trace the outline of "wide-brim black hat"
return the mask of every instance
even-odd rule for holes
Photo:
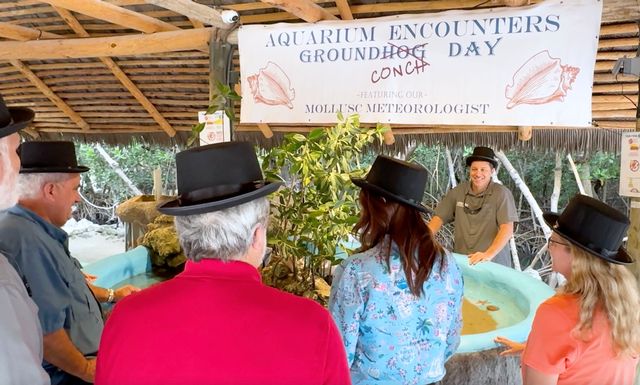
[[[21,144],[18,150],[21,162],[20,174],[33,173],[82,173],[90,170],[88,167],[77,164],[75,145],[69,141],[39,141],[35,142],[25,142]]]
[[[470,166],[473,161],[484,161],[488,162],[492,164],[493,168],[497,168],[498,162],[494,152],[491,148],[487,147],[483,147],[475,147],[472,154],[466,158],[466,166]]]
[[[375,160],[366,178],[351,178],[352,182],[357,186],[379,195],[409,206],[426,213],[432,211],[421,204],[428,175],[426,168],[416,163],[407,162],[386,156],[380,155]]]
[[[201,214],[230,208],[265,196],[277,190],[283,183],[278,181],[268,181],[264,179],[257,157],[252,145],[246,142],[226,142],[202,146],[181,152],[176,155],[178,198],[157,206],[160,212],[169,215],[177,216]]]
[[[17,132],[30,124],[35,115],[33,110],[26,108],[7,107],[1,95],[0,96],[0,138],[2,138]]]
[[[617,264],[629,264],[634,262],[626,250],[621,246],[630,224],[628,217],[599,200],[583,195],[575,195],[561,214],[546,211],[543,215],[544,220],[553,230],[572,243],[593,255],[606,261]]]

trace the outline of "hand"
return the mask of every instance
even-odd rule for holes
[[[87,283],[92,284],[98,277],[95,275],[90,274],[83,272],[82,272],[84,276]]]
[[[487,262],[492,260],[494,256],[491,255],[485,252],[476,252],[468,255],[469,261],[469,265],[474,265],[481,262]]]
[[[121,287],[116,290],[115,289],[114,301],[116,302],[133,293],[138,292],[141,290],[141,289],[131,285],[126,285],[122,287]]]
[[[94,383],[95,379],[96,365],[96,358],[89,358],[91,359],[87,359],[85,368],[83,373],[80,377],[83,381],[91,383]]]
[[[504,337],[498,336],[493,341],[497,343],[503,345],[509,349],[500,352],[500,356],[504,356],[517,355],[522,353],[526,346],[526,344],[516,342],[508,339]]]

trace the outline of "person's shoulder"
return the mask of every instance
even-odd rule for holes
[[[272,302],[282,308],[282,311],[287,311],[296,314],[304,314],[305,318],[309,319],[313,318],[318,319],[328,319],[329,314],[326,309],[314,300],[295,295],[276,288],[270,287],[265,285],[263,289],[269,297],[271,297]]]
[[[573,295],[560,294],[556,294],[549,298],[539,305],[537,312],[537,315],[549,318],[563,319],[568,321],[573,322],[579,310],[579,301],[577,297]]]

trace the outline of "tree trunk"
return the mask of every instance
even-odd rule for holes
[[[542,218],[542,211],[539,205],[533,196],[525,182],[520,177],[517,171],[513,167],[510,162],[502,151],[497,151],[496,155],[499,159],[512,178],[517,187],[518,187],[534,212],[536,218],[542,227],[545,237],[548,239],[551,233],[551,231]]]
[[[445,154],[447,162],[447,164],[449,172],[450,185],[451,189],[455,188],[457,186],[457,182],[456,180],[454,164],[451,155],[451,153],[448,147],[445,147]]]
[[[133,183],[122,170],[118,163],[109,155],[99,143],[96,143],[94,146],[98,152],[113,169],[116,173],[125,183],[133,193],[135,195],[142,195],[142,193]]]
[[[554,172],[554,181],[553,190],[550,201],[550,210],[553,212],[558,212],[558,204],[561,191],[562,179],[562,165],[563,165],[561,153],[556,151],[556,160]]]
[[[593,190],[591,184],[590,170],[590,166],[589,164],[585,162],[582,166],[580,170],[581,172],[581,179],[584,190],[586,195],[590,197],[593,197]]]
[[[581,181],[581,179],[575,164],[572,157],[571,158],[571,154],[567,154],[567,158],[570,164],[570,166],[573,172],[580,194],[585,195],[585,193],[583,185]]]
[[[521,271],[521,269],[517,248],[515,242],[514,236],[513,236],[509,239],[509,243],[512,259],[513,265],[515,270]],[[497,183],[502,184],[502,183],[498,178],[497,174],[498,176],[497,170],[493,173],[492,178],[495,183]],[[506,155],[505,158],[506,160]]]

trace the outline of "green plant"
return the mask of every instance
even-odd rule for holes
[[[262,273],[266,283],[296,294],[313,298],[324,304],[327,293],[319,294],[320,289],[327,287],[323,279],[330,271],[330,266],[336,264],[336,253],[348,249],[346,242],[357,219],[357,202],[358,190],[349,178],[364,176],[364,171],[361,167],[362,153],[366,146],[376,141],[380,142],[385,128],[379,125],[372,129],[361,128],[358,115],[353,115],[346,118],[339,114],[339,121],[334,127],[314,129],[306,136],[299,134],[286,135],[282,144],[269,150],[263,160],[263,167],[267,178],[285,180],[285,186],[272,196],[272,209],[269,243],[273,250],[274,262]]]
[[[223,109],[226,115],[232,121],[236,120],[233,108],[233,102],[241,100],[241,96],[237,94],[233,88],[216,80],[215,92],[212,96],[210,103],[206,111],[207,115]],[[187,146],[191,147],[205,127],[205,123],[198,123],[192,127],[192,133],[187,142]]]

